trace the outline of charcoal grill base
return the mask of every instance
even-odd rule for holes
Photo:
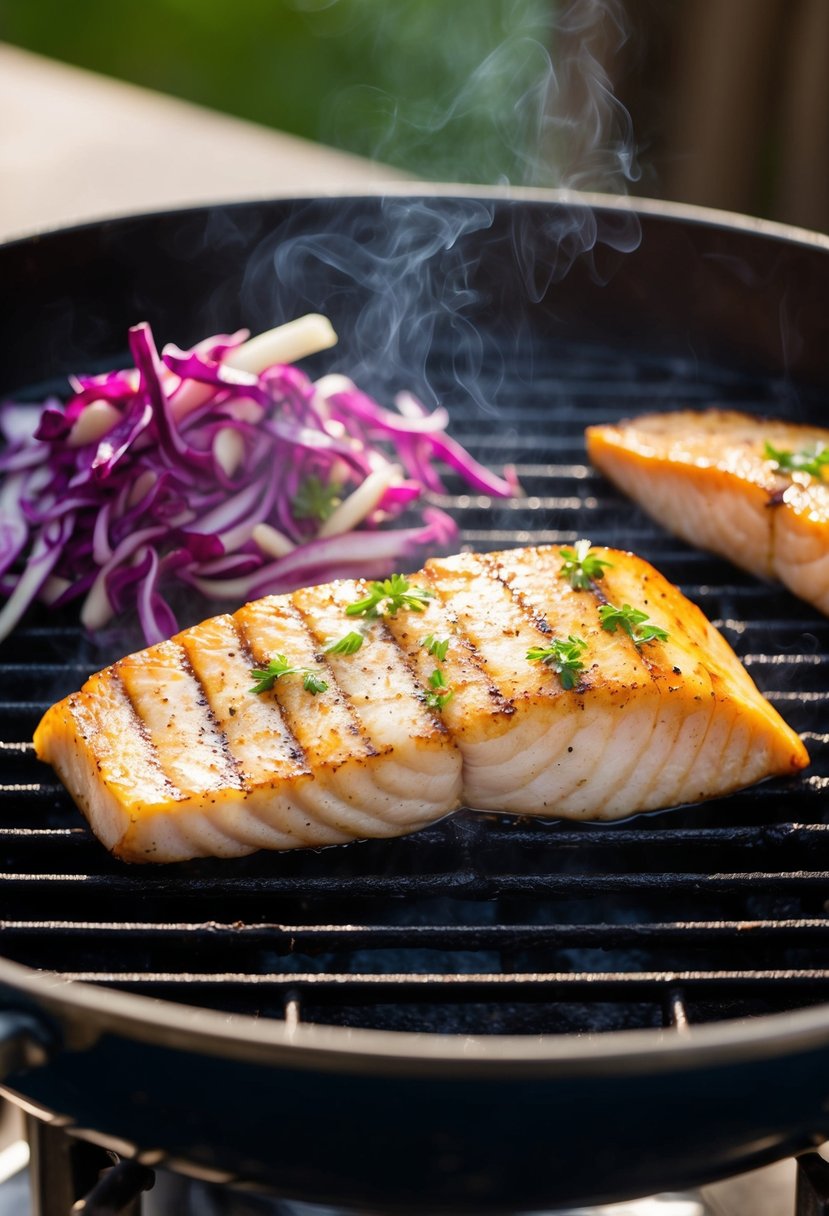
[[[820,1049],[771,1060],[687,1071],[669,1065],[650,1076],[554,1076],[548,1067],[521,1078],[436,1076],[426,1067],[421,1075],[366,1075],[357,1065],[351,1072],[274,1068],[154,1046],[106,1035],[90,1051],[61,1053],[49,1069],[9,1078],[11,1096],[58,1112],[77,1133],[124,1152],[139,1145],[149,1161],[170,1160],[178,1168],[257,1183],[282,1196],[366,1211],[505,1212],[613,1202],[659,1191],[691,1188],[802,1150],[823,1140],[829,1102],[829,1077],[816,1087],[815,1076],[825,1070]],[[677,1142],[685,1145],[681,1165],[674,1154]]]

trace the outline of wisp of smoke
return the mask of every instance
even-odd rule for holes
[[[630,118],[613,94],[608,66],[627,40],[621,0],[569,0],[558,5],[535,0],[461,0],[449,7],[426,0],[324,0],[293,0],[311,18],[352,28],[368,21],[375,55],[387,53],[400,77],[400,92],[362,87],[333,99],[338,114],[359,111],[365,120],[367,151],[376,157],[428,165],[428,176],[518,185],[550,185],[620,193],[638,173]],[[429,397],[429,359],[439,334],[444,384],[448,357],[456,384],[483,409],[492,408],[479,388],[479,371],[486,362],[490,387],[497,379],[499,350],[511,336],[500,332],[497,342],[482,330],[484,266],[497,244],[501,261],[505,243],[512,263],[508,274],[523,284],[525,297],[537,304],[580,258],[599,279],[593,252],[599,245],[624,253],[639,244],[639,226],[633,213],[599,219],[589,207],[548,206],[543,216],[515,207],[505,225],[496,200],[427,195],[422,198],[391,196],[369,206],[358,200],[341,200],[333,227],[329,210],[324,228],[314,226],[314,204],[297,208],[287,223],[264,243],[248,272],[244,293],[256,300],[254,311],[280,321],[306,308],[328,313],[342,336],[337,368],[378,392],[409,388]],[[431,27],[430,51],[445,63],[457,59],[455,83],[437,98],[411,92],[418,59],[412,49]],[[458,157],[459,136],[468,136],[458,163],[447,164],[447,150]]]

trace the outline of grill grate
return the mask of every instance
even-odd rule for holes
[[[786,393],[775,383],[754,384],[727,371],[591,348],[546,347],[513,355],[490,386],[491,414],[473,407],[435,371],[433,379],[452,409],[453,431],[485,463],[515,462],[526,497],[507,505],[468,493],[449,479],[446,503],[457,513],[466,545],[488,548],[589,538],[634,549],[660,566],[720,627],[764,692],[804,737],[814,762],[800,780],[775,781],[721,800],[610,825],[531,822],[465,812],[410,838],[154,869],[124,867],[95,843],[54,777],[34,760],[29,740],[41,712],[114,656],[94,649],[71,619],[35,618],[0,647],[0,950],[8,957],[62,976],[263,1017],[464,1033],[565,1033],[693,1023],[787,1009],[829,1000],[829,825],[824,823],[829,764],[829,693],[823,688],[829,624],[791,597],[669,537],[620,499],[584,462],[583,426],[651,408],[729,403],[764,415],[786,412]]]

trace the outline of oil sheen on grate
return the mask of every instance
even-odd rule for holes
[[[0,647],[0,953],[73,978],[222,1010],[343,1025],[485,1034],[568,1033],[705,1022],[788,1009],[829,1000],[829,829],[826,812],[829,771],[829,697],[822,680],[829,646],[829,621],[791,597],[673,539],[623,500],[585,464],[583,426],[651,409],[730,404],[763,414],[786,414],[783,388],[677,362],[639,359],[629,352],[545,347],[517,354],[480,387],[494,408],[484,412],[442,379],[439,359],[432,378],[452,409],[452,432],[492,467],[514,461],[526,497],[504,505],[458,491],[449,499],[469,547],[485,549],[577,539],[626,546],[651,560],[718,624],[760,687],[806,741],[814,763],[799,780],[773,781],[725,799],[609,825],[538,822],[464,812],[414,837],[227,861],[208,860],[167,867],[127,867],[113,860],[92,837],[50,770],[35,761],[28,740],[43,709],[117,654],[94,649],[71,616],[34,618]]]

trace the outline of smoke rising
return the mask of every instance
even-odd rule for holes
[[[359,120],[363,153],[417,170],[429,178],[517,186],[552,186],[620,194],[638,174],[631,120],[612,92],[609,65],[628,39],[620,0],[570,0],[558,5],[540,0],[459,0],[449,7],[426,0],[404,0],[378,5],[372,0],[292,0],[319,37],[361,34],[375,62],[387,60],[390,88],[358,86],[330,99],[332,143]],[[606,257],[593,259],[599,247],[623,254],[639,244],[639,226],[634,214],[600,215],[587,206],[548,205],[542,219],[519,206],[505,212],[498,199],[431,195],[428,186],[419,197],[388,196],[379,203],[343,199],[334,226],[314,227],[314,204],[301,208],[263,244],[248,273],[242,298],[252,312],[280,322],[306,309],[328,313],[341,336],[336,368],[382,394],[408,387],[434,402],[429,366],[436,343],[441,350],[441,383],[450,369],[457,385],[484,410],[493,406],[480,389],[480,370],[486,363],[490,393],[505,344],[519,335],[485,332],[489,301],[517,280],[524,298],[537,304],[582,259],[595,279],[613,272]],[[425,53],[437,58],[443,70],[428,77],[452,81],[436,96],[428,96],[419,77]]]
[[[306,16],[309,34],[330,38],[346,36],[352,54],[364,56],[372,83],[357,83],[327,98],[321,138],[432,180],[559,187],[623,192],[627,182],[639,178],[629,117],[612,92],[611,73],[629,36],[621,0],[455,0],[451,6],[432,0],[324,0],[292,0]]]

